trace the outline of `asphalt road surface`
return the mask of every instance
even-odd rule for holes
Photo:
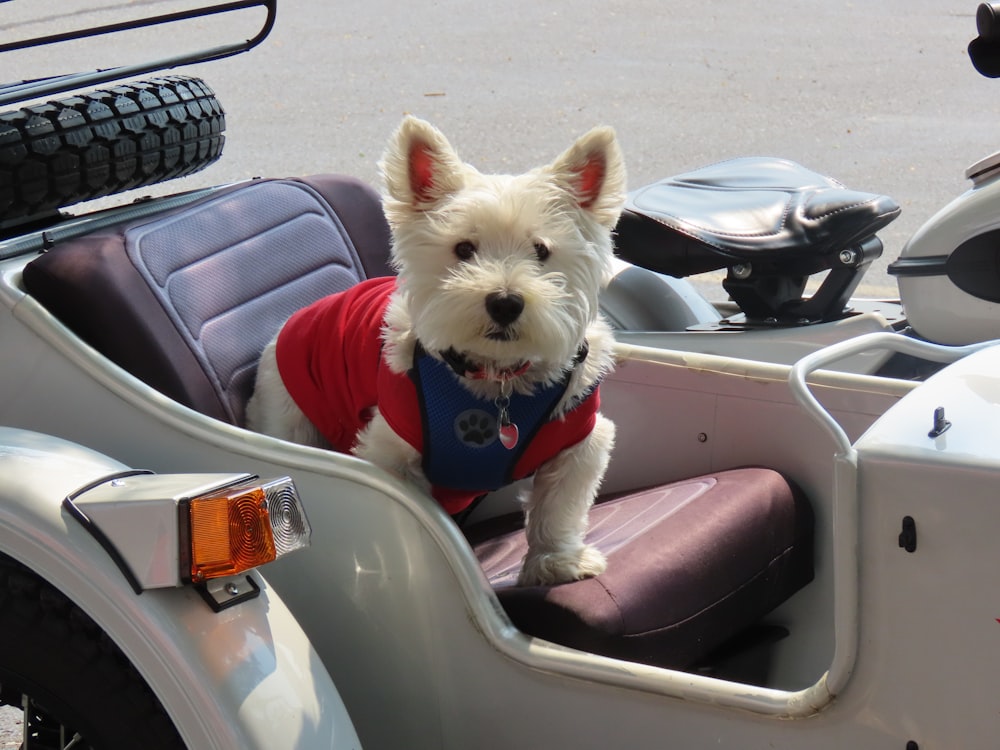
[[[901,217],[882,233],[886,251],[869,273],[863,292],[875,296],[895,294],[895,282],[883,272],[913,231],[935,211],[967,188],[965,167],[1000,148],[1000,82],[980,77],[969,63],[965,46],[975,35],[975,0],[733,1],[510,0],[478,3],[443,0],[402,4],[378,0],[281,0],[273,35],[251,53],[187,70],[207,79],[228,111],[228,140],[222,161],[199,175],[159,188],[163,191],[246,178],[338,171],[378,183],[376,164],[387,138],[405,112],[425,117],[444,130],[466,160],[487,171],[519,171],[547,161],[594,124],[611,124],[619,132],[633,187],[736,155],[769,155],[790,158],[858,189],[889,194],[904,208]],[[0,81],[104,66],[250,38],[264,14],[254,11],[189,24],[174,31],[159,30],[0,57]],[[87,24],[162,13],[197,4],[200,0],[10,0],[0,3],[0,39],[6,41]]]
[[[883,271],[924,219],[967,188],[965,167],[1000,148],[1000,82],[981,78],[970,65],[965,46],[975,35],[974,0],[740,0],[656,0],[507,0],[500,2],[349,0],[281,0],[273,35],[251,53],[189,70],[212,85],[227,111],[227,145],[221,162],[200,174],[144,193],[184,189],[258,176],[281,176],[337,171],[377,183],[377,162],[387,138],[405,112],[422,116],[443,129],[464,158],[485,171],[519,171],[548,161],[591,126],[608,123],[618,130],[633,187],[737,155],[769,155],[790,158],[858,189],[892,195],[904,211],[882,234],[886,249],[860,291],[871,296],[895,295],[895,283]],[[0,81],[115,65],[252,37],[263,13],[253,11],[222,19],[203,19],[173,31],[147,30],[109,39],[0,56]],[[62,31],[77,26],[158,14],[198,4],[197,0],[0,0],[0,42]]]

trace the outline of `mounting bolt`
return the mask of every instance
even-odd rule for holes
[[[842,265],[849,266],[856,264],[858,260],[859,254],[856,249],[851,248],[840,251],[838,258]]]
[[[225,591],[231,596],[236,596],[239,592],[239,587],[234,582],[228,582],[225,587]]]
[[[749,277],[752,272],[752,265],[749,263],[740,263],[731,267],[730,271],[733,277],[738,280],[743,280]]]

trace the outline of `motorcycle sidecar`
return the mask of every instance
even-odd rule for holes
[[[977,710],[960,722],[938,705],[947,697],[932,685],[900,691],[892,675],[897,661],[933,651],[935,623],[913,630],[914,641],[882,641],[878,635],[898,617],[879,592],[888,584],[902,596],[923,586],[900,561],[899,526],[912,498],[925,510],[915,519],[922,551],[944,567],[955,562],[933,545],[934,529],[989,514],[989,506],[976,499],[951,520],[932,512],[934,500],[913,490],[907,498],[890,492],[892,475],[925,455],[894,449],[891,415],[925,412],[909,405],[925,388],[932,400],[949,394],[951,369],[924,385],[829,371],[809,376],[822,408],[808,404],[783,365],[621,345],[619,367],[603,387],[604,411],[618,424],[619,438],[604,489],[611,503],[595,509],[594,530],[614,548],[611,566],[631,573],[581,594],[522,591],[505,586],[517,564],[518,533],[505,525],[516,504],[512,491],[491,495],[461,527],[430,499],[363,461],[254,434],[238,427],[257,349],[273,333],[234,323],[234,292],[261,321],[285,310],[266,286],[311,291],[384,270],[384,257],[359,250],[360,237],[385,241],[369,190],[347,179],[252,182],[183,199],[171,207],[143,206],[50,229],[36,238],[43,255],[22,251],[2,262],[3,346],[20,354],[4,370],[2,421],[82,441],[132,465],[167,471],[228,467],[293,477],[305,500],[315,539],[311,548],[270,565],[265,574],[304,628],[342,694],[364,746],[603,746],[624,741],[636,746],[833,747],[977,737],[991,728],[992,713]],[[585,616],[597,600],[615,603],[633,630]],[[885,458],[870,460],[851,444],[864,432]],[[944,650],[961,665],[987,634],[978,632],[960,651]],[[58,267],[64,262],[81,273],[82,283],[64,284]],[[318,243],[334,248],[320,264],[311,253]],[[891,571],[891,582],[872,574],[873,564]],[[961,460],[938,448],[941,466]],[[989,474],[961,479],[969,491]],[[622,507],[631,523],[612,520]],[[846,353],[884,346],[867,342]],[[197,268],[227,269],[200,277]]]

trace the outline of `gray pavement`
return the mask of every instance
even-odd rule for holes
[[[11,707],[2,707],[0,710],[0,750],[14,750],[20,746],[20,742],[22,735],[22,711]]]
[[[1000,83],[981,78],[970,66],[965,49],[975,32],[975,0],[783,0],[704,0],[695,3],[672,0],[512,0],[478,3],[447,0],[401,3],[384,0],[281,0],[274,35],[251,54],[189,70],[207,79],[228,111],[228,141],[222,163],[159,192],[245,178],[339,171],[377,182],[376,163],[387,137],[405,112],[429,118],[447,134],[464,158],[486,171],[519,171],[552,158],[576,136],[598,123],[614,125],[621,139],[633,186],[738,155],[771,155],[791,158],[859,189],[890,194],[903,206],[903,215],[882,234],[887,250],[860,291],[873,295],[894,294],[895,284],[883,271],[913,231],[938,208],[967,188],[963,170],[1000,146]],[[232,40],[252,35],[254,14],[242,18],[192,23],[179,33],[141,32],[116,40],[0,57],[0,81],[97,66],[216,43],[221,30]],[[60,31],[73,24],[164,12],[192,4],[191,0],[12,0],[0,3],[0,40]]]
[[[339,171],[377,182],[376,162],[389,133],[407,111],[430,119],[448,135],[464,157],[486,171],[517,171],[550,159],[579,134],[597,124],[611,124],[619,131],[633,186],[736,155],[771,155],[791,158],[859,189],[890,194],[903,206],[903,215],[883,233],[885,255],[869,274],[865,293],[893,294],[895,286],[883,267],[898,255],[907,237],[938,208],[965,189],[964,168],[1000,147],[1000,83],[981,78],[970,66],[965,49],[975,32],[975,0],[880,0],[876,2],[766,0],[689,2],[638,0],[513,0],[477,3],[446,0],[401,4],[380,0],[281,0],[274,34],[250,54],[191,70],[214,86],[228,113],[228,143],[221,164],[161,191],[249,177]],[[201,21],[176,33],[146,31],[106,43],[0,57],[2,80],[99,65],[216,43],[221,25],[231,41],[251,36],[256,17],[251,12],[223,22]],[[192,0],[79,1],[75,0],[14,0],[0,4],[0,38],[54,31],[75,23],[163,12],[192,4]],[[47,19],[38,25],[23,23],[30,17]],[[100,12],[78,12],[89,5]]]

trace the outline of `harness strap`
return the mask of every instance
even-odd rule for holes
[[[429,355],[421,349],[417,353],[411,376],[415,384],[419,404],[423,437],[423,471],[432,484],[463,490],[476,491],[494,490],[513,482],[517,463],[532,440],[547,421],[565,393],[572,370],[568,372],[561,380],[532,394],[511,394],[506,409],[509,421],[516,425],[522,437],[512,451],[505,448],[499,438],[499,413],[497,405],[491,400],[477,397],[456,381],[450,365]]]

